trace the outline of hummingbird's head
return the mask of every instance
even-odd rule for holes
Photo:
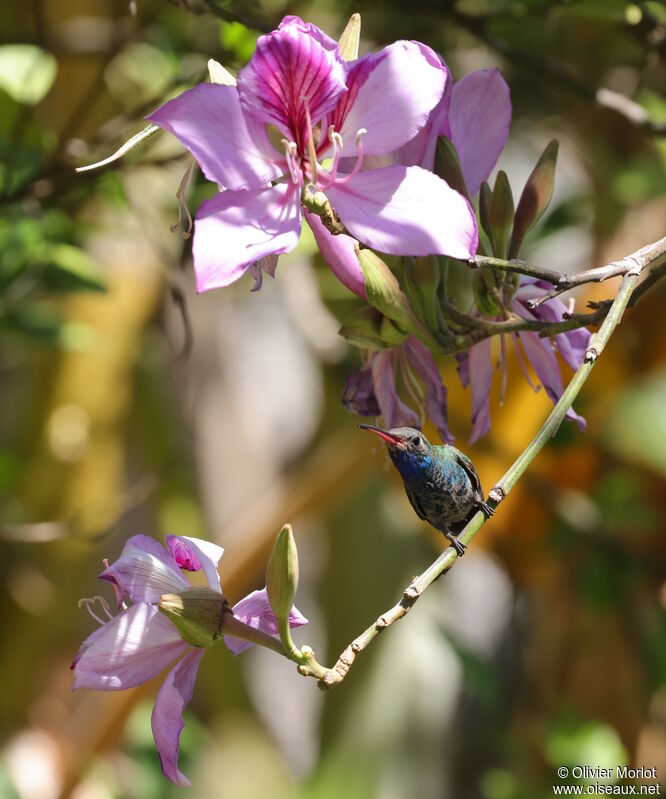
[[[414,458],[419,460],[430,453],[430,444],[422,432],[414,428],[408,427],[393,428],[389,430],[366,424],[360,424],[358,428],[370,430],[375,433],[386,443],[391,457],[395,460],[396,456],[400,458]]]

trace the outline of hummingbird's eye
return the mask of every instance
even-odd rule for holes
[[[416,446],[420,445],[421,441],[421,440],[420,436],[416,435],[411,438],[411,443]]]

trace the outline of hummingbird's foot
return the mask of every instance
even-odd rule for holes
[[[487,517],[492,517],[496,511],[488,505],[485,501],[481,501],[479,504],[480,509],[485,513]]]
[[[445,530],[444,534],[456,551],[457,555],[460,557],[464,556],[467,546],[458,540],[454,533]]]

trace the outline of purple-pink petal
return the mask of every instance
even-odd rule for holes
[[[152,678],[187,650],[189,646],[180,636],[173,624],[153,605],[138,603],[125,610],[91,634],[83,643],[73,665],[74,677],[74,689],[85,687],[98,690],[120,690],[136,686]]]
[[[413,336],[409,336],[403,345],[406,349],[408,361],[420,377],[425,389],[425,399],[427,412],[430,419],[435,425],[443,441],[453,443],[454,437],[448,428],[447,417],[447,390],[442,381],[439,369],[431,353],[423,343]]]
[[[342,135],[344,146],[343,155],[348,156],[357,153],[356,134],[361,128],[367,131],[362,139],[363,153],[370,155],[381,155],[397,149],[414,138],[427,122],[432,111],[439,103],[444,93],[447,75],[439,64],[435,65],[424,53],[425,47],[415,42],[398,41],[377,53],[365,56],[350,64],[347,79],[348,93],[342,96],[330,121]]]
[[[468,442],[473,443],[488,433],[490,426],[490,407],[489,394],[493,378],[493,368],[491,356],[491,341],[488,337],[470,348],[468,352],[468,376],[471,389],[471,416],[473,428]]]
[[[242,276],[249,266],[264,256],[288,252],[297,245],[300,233],[301,218],[299,189],[291,182],[256,191],[224,191],[202,204],[196,218],[193,245],[193,258],[199,292],[228,285]]]
[[[393,350],[375,352],[372,357],[372,372],[376,398],[386,426],[390,428],[404,426],[420,427],[420,420],[417,414],[401,400],[397,392]]]
[[[476,220],[468,201],[435,175],[419,167],[392,166],[360,172],[344,184],[338,183],[327,189],[326,193],[345,226],[354,237],[365,244],[382,252],[397,255],[420,255],[442,254],[461,259],[474,256],[478,242]]]
[[[228,189],[256,189],[279,177],[287,171],[285,156],[270,144],[264,126],[254,124],[243,115],[236,87],[204,83],[178,96],[155,111],[147,119],[176,136],[194,156],[208,179]]]
[[[265,273],[274,279],[279,257],[275,254],[269,254],[261,258],[249,266],[248,271],[255,281],[254,285],[250,291],[255,292],[259,291],[262,287],[263,283],[263,274]]]
[[[348,411],[363,416],[377,416],[381,414],[374,387],[371,361],[360,369],[350,372],[347,377],[341,399],[342,403]]]
[[[357,296],[366,299],[366,293],[363,275],[357,253],[357,242],[351,237],[343,234],[333,235],[326,228],[319,217],[309,211],[305,211],[305,218],[312,231],[319,250],[321,254],[337,278]]]
[[[312,26],[292,17],[278,29],[258,39],[256,49],[248,65],[241,70],[238,76],[238,91],[244,111],[262,122],[273,124],[285,135],[296,142],[304,152],[308,109],[313,126],[335,106],[339,97],[345,90],[346,68],[337,48],[331,49],[325,45],[325,35],[312,35]]]
[[[449,112],[451,139],[458,153],[464,177],[471,196],[477,193],[482,182],[487,179],[507,141],[512,112],[509,89],[497,68],[470,73],[454,84]]]
[[[549,338],[541,338],[535,333],[531,331],[525,331],[518,334],[525,353],[549,397],[554,404],[558,401],[563,392],[563,387],[560,369]],[[565,417],[576,422],[582,433],[586,428],[586,420],[570,408]]]
[[[99,575],[100,579],[110,582],[116,587],[119,600],[128,595],[133,602],[158,602],[162,594],[177,592],[189,587],[189,584],[180,572],[177,563],[166,549],[153,538],[143,535],[138,535],[130,538],[126,543],[119,558]]]
[[[213,590],[221,592],[219,575],[217,570],[219,561],[224,552],[223,548],[212,542],[201,539],[184,536],[169,535],[166,539],[169,550],[180,567],[190,571],[203,570],[209,586]]]
[[[528,278],[524,278],[522,283],[514,299],[513,306],[521,316],[530,319],[536,319],[548,322],[558,322],[563,320],[568,309],[562,300],[558,297],[551,299],[534,309],[529,308],[526,304],[528,300],[538,298],[551,288],[550,284],[540,281],[533,282]],[[557,347],[565,362],[574,370],[579,367],[588,347],[591,334],[585,327],[552,336]]]
[[[278,633],[277,621],[268,599],[266,588],[254,591],[239,601],[233,608],[234,616],[242,622],[254,628],[274,636]],[[224,640],[226,645],[234,654],[238,654],[252,646],[250,642],[230,636],[225,636]],[[291,628],[295,628],[307,624],[308,620],[298,611],[296,607],[292,607],[289,616],[289,624]]]
[[[187,777],[178,769],[178,756],[180,736],[184,725],[182,715],[185,707],[191,699],[200,661],[204,651],[203,649],[194,649],[186,654],[169,673],[159,691],[152,714],[151,723],[154,738],[160,759],[163,774],[172,782],[181,786],[187,786],[191,784]]]

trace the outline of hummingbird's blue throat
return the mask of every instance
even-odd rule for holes
[[[414,478],[423,477],[432,464],[432,459],[430,455],[424,455],[396,447],[390,450],[391,459],[401,475],[406,481]]]

